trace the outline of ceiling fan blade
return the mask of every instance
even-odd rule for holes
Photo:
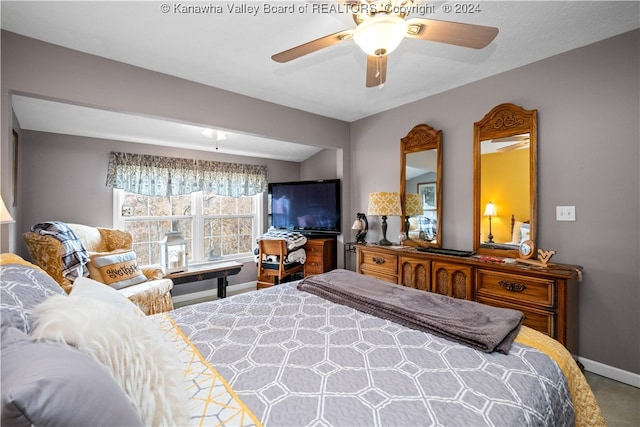
[[[387,56],[373,56],[369,55],[367,58],[367,62],[366,85],[367,88],[380,86],[384,84],[386,80],[387,62]]]
[[[526,141],[528,142],[530,138],[529,134],[525,134],[521,135],[518,135],[510,136],[499,138],[492,139],[491,141],[495,143],[514,142]]]
[[[407,37],[415,38],[449,44],[478,49],[484,48],[495,38],[498,33],[498,28],[471,24],[442,21],[427,19],[415,18],[407,21],[409,28],[407,33]]]
[[[273,55],[271,58],[275,61],[280,63],[284,63],[333,45],[352,38],[353,30],[344,30],[317,39],[289,49]]]
[[[497,149],[496,151],[501,152],[506,152],[526,147],[529,145],[529,141],[522,141],[517,143],[503,147]]]

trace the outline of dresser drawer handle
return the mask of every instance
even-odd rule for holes
[[[522,284],[513,282],[511,282],[500,280],[498,283],[500,286],[509,291],[516,292],[521,292],[525,290],[526,286]]]
[[[374,263],[379,264],[377,265],[384,264],[386,262],[384,258],[374,257],[372,259]]]

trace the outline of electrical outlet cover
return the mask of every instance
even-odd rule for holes
[[[575,206],[556,206],[556,221],[576,221],[576,217]]]

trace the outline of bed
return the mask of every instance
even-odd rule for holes
[[[34,280],[33,266],[11,259],[2,265],[3,341],[3,370],[5,366],[5,328],[21,321],[28,335],[52,346],[60,331],[47,334],[45,330],[65,311],[64,326],[71,324],[74,310],[69,301],[76,300],[77,311],[91,304],[102,304],[100,312],[114,323],[98,333],[100,338],[118,323],[137,324],[130,336],[149,330],[149,335],[134,340],[156,348],[142,347],[141,358],[153,352],[154,370],[164,370],[164,387],[176,378],[189,401],[178,406],[179,395],[156,406],[156,414],[140,415],[140,425],[163,424],[148,421],[159,412],[175,410],[167,425],[182,417],[187,425],[341,426],[434,425],[446,426],[507,425],[605,425],[601,412],[583,376],[570,354],[557,342],[524,326],[517,327],[506,353],[446,338],[442,331],[428,332],[389,319],[400,315],[392,304],[384,305],[385,319],[372,314],[379,309],[366,302],[358,309],[327,299],[308,287],[310,278],[215,301],[196,304],[148,317],[137,315],[127,303],[95,301],[89,304],[89,296],[62,295],[42,284],[27,292],[15,292],[17,282]],[[359,279],[376,280],[342,270],[314,276],[320,283],[346,280],[361,285]],[[380,282],[383,301],[390,286],[403,292],[401,287]],[[3,371],[3,417],[5,422],[5,394],[8,390]],[[94,313],[96,309],[84,311],[82,327]],[[148,382],[149,369],[130,375],[142,375]],[[137,411],[143,406],[128,395]],[[109,425],[96,419],[92,425]],[[65,340],[81,342],[77,336]],[[105,366],[109,364],[93,354]],[[39,283],[47,280],[38,275]],[[83,401],[82,408],[91,406]]]

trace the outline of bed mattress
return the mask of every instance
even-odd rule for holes
[[[247,425],[258,423],[267,426],[303,426],[320,425],[343,426],[410,425],[541,425],[558,426],[575,424],[575,414],[567,378],[557,363],[542,351],[516,341],[507,354],[487,353],[337,304],[297,289],[297,281],[267,289],[239,295],[222,300],[179,308],[167,315],[198,352],[228,386],[228,392],[240,401],[234,405],[249,412],[239,411]]]

